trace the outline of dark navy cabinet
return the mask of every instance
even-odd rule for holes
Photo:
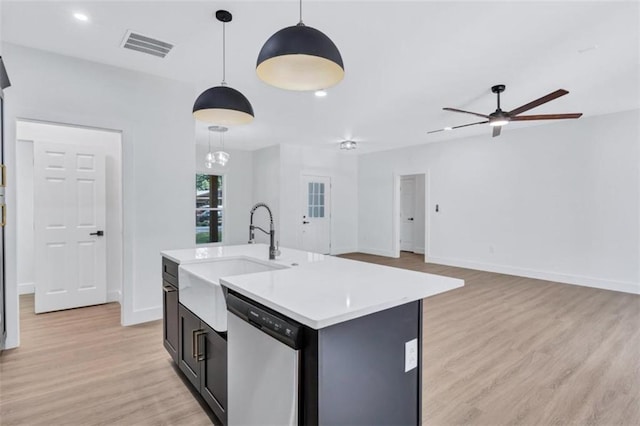
[[[223,425],[227,425],[227,346],[226,333],[219,333],[210,327],[196,315],[179,302],[178,264],[164,257],[162,261],[163,295],[163,342],[164,346],[180,370],[203,399]]]
[[[178,310],[179,326],[178,366],[187,378],[221,422],[226,425],[227,421],[226,409],[227,399],[227,343],[225,337],[211,328],[183,305],[179,304]]]

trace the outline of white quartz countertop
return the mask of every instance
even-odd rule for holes
[[[263,244],[227,246],[164,251],[162,255],[180,264],[203,262],[224,258],[250,258],[289,267],[285,269],[219,278],[220,284],[309,327],[319,329],[452,290],[464,286],[463,280],[384,266],[283,248],[281,257],[274,261],[268,261],[268,246]]]
[[[181,265],[195,263],[212,261],[213,260],[227,258],[248,258],[281,265],[286,266],[290,266],[294,263],[301,264],[324,261],[328,256],[320,254],[285,248],[281,248],[281,255],[274,261],[268,259],[268,245],[264,244],[244,244],[246,245],[222,246],[214,246],[162,251],[161,254],[165,257]]]

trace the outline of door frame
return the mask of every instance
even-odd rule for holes
[[[401,234],[400,229],[401,225],[400,220],[400,207],[401,199],[400,192],[401,180],[403,176],[414,175],[424,175],[425,179],[425,195],[424,199],[425,203],[424,207],[425,217],[425,249],[424,258],[425,263],[430,256],[431,214],[429,207],[430,197],[430,169],[415,170],[403,170],[394,171],[392,176],[393,182],[392,213],[392,253],[394,258],[400,258],[400,240]]]
[[[107,264],[107,303],[112,302],[118,302],[121,306],[121,324],[123,320],[124,310],[124,304],[127,302],[125,298],[124,273],[126,266],[124,252],[125,226],[124,207],[125,203],[124,180],[123,172],[124,168],[123,153],[124,147],[123,140],[124,134],[121,130],[51,121],[20,117],[16,117],[15,124],[16,134],[15,132],[16,154],[17,156],[17,145],[22,139],[18,139],[18,131],[19,123],[31,123],[54,126],[81,129],[95,131],[114,133],[120,135],[118,146],[119,153],[117,157],[119,172],[117,175],[119,181],[117,187],[119,194],[117,201],[118,207],[117,211],[112,213],[112,218],[117,217],[120,226],[112,234],[116,232],[119,234],[119,240],[112,244],[113,252],[117,252],[118,259],[120,264],[120,271],[116,273],[115,271],[109,272],[108,263]],[[120,283],[119,289],[115,292],[109,292],[109,277]],[[16,297],[16,311],[19,315],[20,306],[18,297]],[[16,229],[15,233],[17,241],[20,237],[20,230]],[[113,176],[113,173],[106,175],[107,186],[108,186],[109,176]],[[15,177],[16,185],[20,175],[16,172]],[[19,297],[18,284],[16,279],[16,289]],[[107,248],[107,259],[109,259],[109,245]],[[19,336],[20,328],[18,323],[17,332]],[[107,221],[110,213],[107,209]],[[14,201],[16,209],[18,203]],[[107,200],[110,194],[107,191]],[[18,254],[16,252],[16,262]],[[20,196],[18,193],[16,198]]]
[[[412,195],[413,201],[413,215],[414,217],[412,225],[411,245],[410,250],[403,250],[406,251],[415,252],[416,246],[415,233],[415,221],[416,211],[420,207],[416,205],[417,199],[416,195],[417,183],[416,175],[400,175],[400,205],[399,214],[400,218],[399,237],[400,251],[403,251],[402,236],[402,204],[402,197],[406,195],[402,193],[402,184],[403,180],[408,181],[412,181],[414,190]]]

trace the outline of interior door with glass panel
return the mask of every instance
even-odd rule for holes
[[[105,155],[101,147],[76,145],[36,141],[34,143],[34,219],[35,241],[35,312],[39,313],[105,303],[107,294],[106,283],[106,200]]]
[[[301,192],[302,196],[301,233],[301,248],[307,251],[325,254],[329,254],[331,247],[331,182],[330,177],[322,176],[315,176],[303,175]]]

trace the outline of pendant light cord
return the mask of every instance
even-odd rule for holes
[[[211,152],[211,130],[208,130],[208,145],[209,149],[208,151],[210,155]]]
[[[223,72],[223,76],[222,83],[221,83],[223,86],[226,85],[226,23],[223,23]]]
[[[300,0],[299,3],[299,24],[297,25],[304,25],[302,15],[302,0]]]

